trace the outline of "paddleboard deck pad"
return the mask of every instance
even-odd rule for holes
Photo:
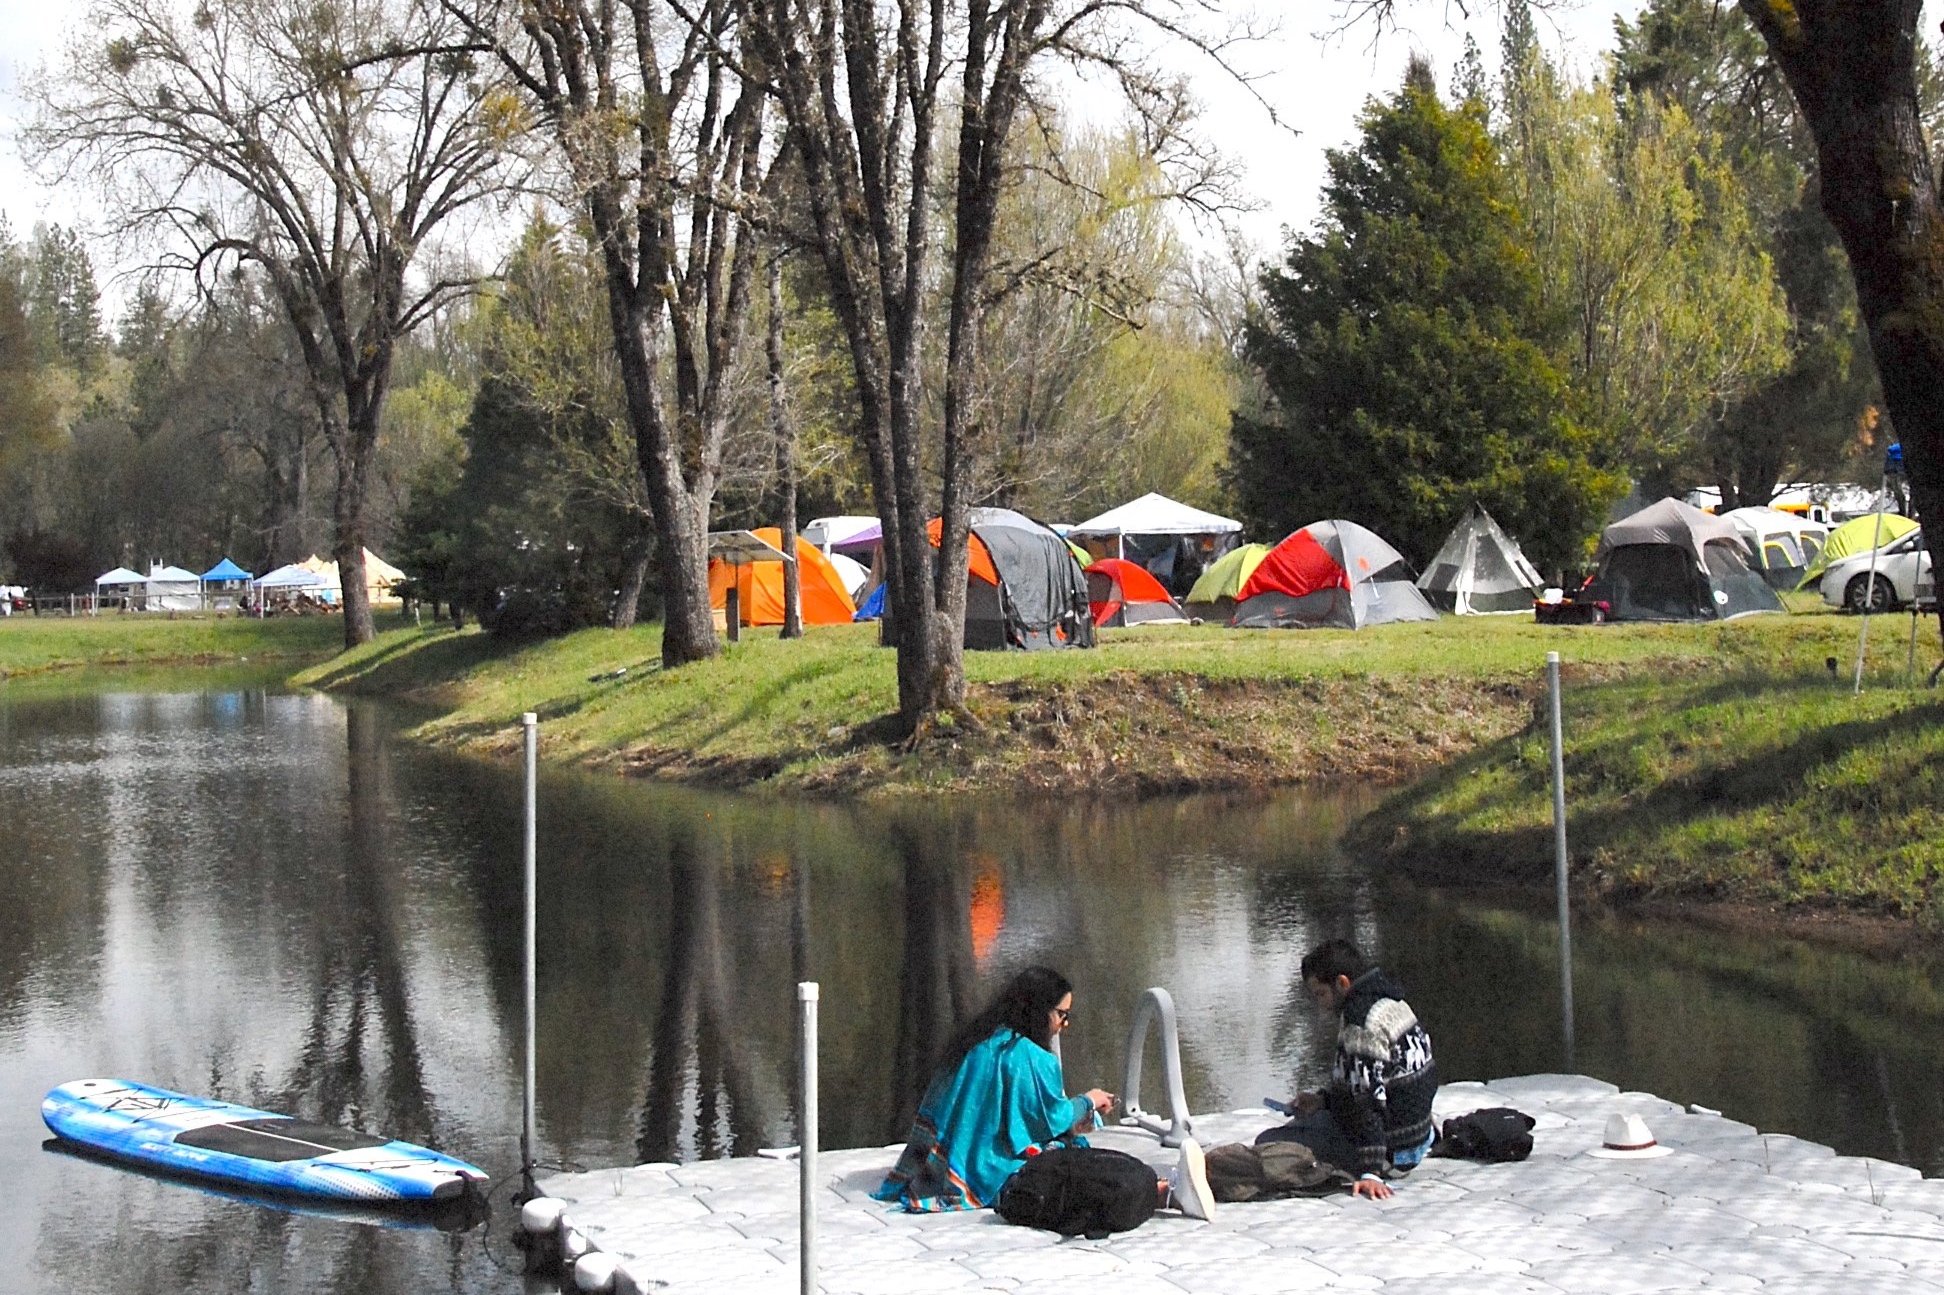
[[[426,1203],[456,1199],[487,1180],[485,1173],[470,1164],[417,1145],[122,1080],[92,1079],[60,1085],[42,1103],[43,1121],[57,1137],[95,1152],[174,1174],[300,1196],[373,1204]]]

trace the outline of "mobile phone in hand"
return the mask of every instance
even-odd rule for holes
[[[1286,1115],[1293,1115],[1298,1112],[1293,1105],[1272,1097],[1265,1097],[1262,1101],[1263,1106],[1278,1113]]]

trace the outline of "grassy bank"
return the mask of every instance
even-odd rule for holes
[[[1681,903],[1700,897],[1743,906],[1815,905],[1936,920],[1943,911],[1944,706],[1936,693],[1902,687],[1908,622],[1880,620],[1864,695],[1847,687],[1858,622],[1816,611],[1712,626],[1541,627],[1521,618],[1469,618],[1352,632],[1242,632],[1190,626],[1108,631],[1094,652],[967,655],[974,727],[946,728],[910,749],[888,741],[896,698],[893,658],[867,625],[818,630],[796,642],[758,631],[714,660],[663,673],[657,627],[592,631],[525,646],[443,627],[386,629],[373,644],[336,656],[337,621],[113,618],[0,622],[0,673],[42,675],[70,667],[117,666],[128,677],[219,663],[289,661],[289,682],[413,701],[428,709],[413,736],[433,744],[493,755],[516,748],[520,712],[538,711],[549,761],[715,785],[815,794],[872,795],[916,790],[1093,794],[1229,789],[1348,779],[1408,786],[1362,823],[1352,843],[1435,885],[1549,885],[1552,852],[1542,684],[1544,653],[1557,649],[1566,661],[1569,794],[1576,884],[1589,895]]]
[[[1810,669],[1775,677],[1628,678],[1569,691],[1564,710],[1570,860],[1575,886],[1586,894],[1649,902],[1700,898],[1759,907],[1835,905],[1847,910],[1944,920],[1944,702],[1935,691],[1902,688],[1900,673],[1878,678],[1861,696],[1852,696],[1848,680]],[[1497,738],[1391,798],[1354,833],[1355,841],[1424,879],[1469,883],[1550,884],[1554,856],[1548,743],[1543,727],[1535,726]]]
[[[278,659],[298,665],[330,655],[342,647],[343,621],[326,616],[253,619],[233,616],[118,614],[73,617],[17,615],[0,619],[0,678],[97,667],[156,666],[198,666]]]
[[[486,751],[511,749],[521,710],[539,712],[549,758],[719,784],[855,793],[902,788],[1020,790],[1232,788],[1349,777],[1395,782],[1516,735],[1530,725],[1545,651],[1561,650],[1577,685],[1808,678],[1852,641],[1853,622],[1833,615],[1753,618],[1725,626],[1541,627],[1519,618],[1455,619],[1353,632],[1239,632],[1213,627],[1160,627],[1108,632],[1095,652],[967,655],[975,731],[947,731],[909,751],[887,745],[885,719],[895,707],[894,663],[867,625],[815,631],[797,643],[759,632],[715,659],[663,675],[653,626],[622,634],[596,630],[525,647],[509,647],[477,633],[398,631],[298,676],[304,683],[411,698],[439,711],[417,731],[427,741]]]

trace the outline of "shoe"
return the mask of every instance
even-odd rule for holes
[[[1202,1149],[1194,1139],[1190,1138],[1183,1141],[1179,1162],[1169,1176],[1170,1196],[1175,1206],[1187,1217],[1210,1221],[1215,1215],[1215,1201],[1208,1181]]]

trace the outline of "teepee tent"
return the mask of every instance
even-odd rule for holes
[[[1437,612],[1416,588],[1407,563],[1393,547],[1366,527],[1344,520],[1325,520],[1296,531],[1269,552],[1241,588],[1231,625],[1252,628],[1294,628],[1331,627],[1357,629],[1391,621],[1437,620]]]
[[[1523,554],[1517,542],[1508,537],[1486,510],[1474,503],[1454,527],[1416,585],[1435,607],[1460,614],[1529,612],[1544,582]]]

